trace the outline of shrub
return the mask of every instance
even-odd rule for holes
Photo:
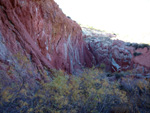
[[[139,81],[137,82],[132,78],[128,78],[124,77],[122,73],[115,73],[116,78],[121,79],[117,81],[109,81],[106,73],[99,69],[93,68],[89,69],[85,69],[81,74],[77,76],[71,75],[66,74],[63,70],[53,70],[53,74],[54,76],[52,82],[43,82],[39,83],[39,86],[34,89],[31,89],[29,84],[24,82],[23,84],[15,83],[10,84],[4,87],[0,82],[0,112],[21,112],[50,113],[93,113],[97,113],[104,112],[102,113],[111,112],[125,112],[123,113],[139,112],[141,108],[148,109],[147,111],[143,111],[145,112],[149,111],[150,106],[149,105],[150,85],[148,81]],[[132,87],[132,91],[127,91],[123,89],[120,89],[121,84],[120,81],[124,81],[127,85],[131,86],[131,83],[135,82],[135,83]]]
[[[126,91],[127,93],[128,101],[128,105],[130,108],[131,112],[150,112],[149,110],[150,108],[150,89],[149,91],[150,87],[150,82],[146,80],[142,79],[137,79],[133,77],[128,77],[130,78],[122,78],[121,82],[122,81],[123,82],[122,85],[122,90]]]
[[[115,72],[114,74],[117,80],[118,79],[119,79],[125,75],[122,73]]]
[[[103,63],[101,63],[100,66],[101,69],[105,69],[106,67],[107,66]]]
[[[81,75],[80,77],[65,75],[67,76],[59,76],[55,77],[53,81],[50,83],[46,83],[42,84],[42,88],[36,93],[36,98],[40,98],[38,99],[42,101],[35,102],[39,105],[36,105],[35,110],[39,110],[40,108],[44,108],[46,111],[51,112],[73,112],[71,111],[78,112],[89,112],[108,111],[112,105],[122,103],[127,101],[127,99],[125,91],[120,91],[118,88],[118,84],[113,82],[114,83],[110,83],[103,73],[100,71],[96,69],[86,69]]]
[[[134,52],[133,55],[136,56],[142,55],[142,53],[136,52]]]
[[[142,49],[146,47],[147,49],[148,47],[148,51],[150,46],[149,44],[139,44],[135,43],[131,43],[127,46],[131,46],[135,48],[135,49],[142,48]]]

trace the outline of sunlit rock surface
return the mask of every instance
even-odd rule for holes
[[[79,25],[74,21],[66,17],[61,10],[57,4],[52,0],[13,0],[0,0],[0,60],[1,66],[0,64],[0,69],[6,72],[9,67],[19,67],[15,60],[18,53],[22,55],[19,56],[26,56],[31,64],[30,71],[34,72],[33,69],[37,73],[34,73],[38,81],[41,77],[41,72],[45,69],[49,70],[50,69],[61,69],[69,73],[73,73],[77,70],[83,67],[91,67],[93,63],[92,62],[93,57],[92,56],[85,44],[82,37],[82,31]],[[23,60],[22,58],[22,62],[24,62]]]
[[[106,70],[114,72],[119,71],[131,70],[134,72],[148,74],[150,73],[150,52],[149,47],[136,48],[132,46],[127,45],[125,42],[117,40],[111,40],[111,38],[115,37],[115,34],[107,33],[101,31],[82,28],[74,21],[70,18],[66,17],[61,10],[57,4],[52,0],[0,0],[0,74],[8,76],[0,76],[3,78],[8,78],[12,80],[19,80],[20,75],[22,75],[31,82],[34,80],[40,81],[42,79],[48,80],[47,79],[44,73],[49,74],[51,71],[51,69],[61,69],[69,73],[74,73],[86,67],[99,66],[102,64],[106,64]]]
[[[140,44],[133,44],[125,42],[115,39],[115,36],[114,36],[110,34],[99,31],[99,32],[92,30],[91,30],[88,28],[82,28],[84,37],[89,49],[94,56],[94,57],[96,61],[96,65],[99,66],[102,64],[105,64],[106,66],[106,70],[109,71],[116,72],[126,71],[130,70],[132,73],[136,74],[140,73],[146,75],[150,75],[150,48],[148,45]],[[116,40],[112,40],[112,38],[114,39]]]

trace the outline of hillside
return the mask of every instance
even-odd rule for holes
[[[0,0],[0,112],[13,113],[24,112],[63,112],[70,113],[77,112],[81,113],[96,112],[114,112],[117,106],[120,104],[119,108],[124,105],[125,111],[131,112],[142,111],[144,112],[149,111],[149,98],[150,56],[150,46],[146,44],[127,43],[120,40],[115,39],[115,34],[108,33],[101,31],[80,26],[73,20],[65,15],[54,0]],[[132,92],[134,95],[138,94],[138,97],[129,104],[136,104],[129,109],[127,108]],[[138,104],[138,101],[143,102],[142,104]],[[144,107],[140,107],[145,103]],[[142,99],[147,97],[147,100]],[[140,100],[136,99],[140,97]]]

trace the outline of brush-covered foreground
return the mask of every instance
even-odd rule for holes
[[[150,84],[147,80],[145,81],[139,81],[133,84],[135,86],[131,86],[132,81],[136,82],[133,77],[124,77],[124,75],[116,73],[111,75],[111,76],[105,72],[100,69],[93,68],[91,69],[86,69],[79,75],[69,75],[62,71],[54,71],[55,76],[52,81],[47,83],[43,82],[39,82],[39,86],[34,89],[30,87],[30,84],[22,83],[23,84],[11,83],[8,85],[3,86],[2,82],[0,82],[0,112],[3,113],[21,113],[19,112],[28,113],[107,113],[111,112],[118,113],[146,113],[150,112]],[[127,84],[125,85],[122,84],[123,80]]]

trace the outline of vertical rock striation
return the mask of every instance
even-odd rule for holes
[[[109,38],[114,36],[111,34],[101,32],[98,36],[99,31],[92,31],[85,28],[82,30],[80,26],[74,21],[69,18],[64,14],[56,3],[52,0],[0,0],[0,68],[2,75],[7,75],[8,78],[13,80],[17,79],[21,75],[27,78],[32,78],[36,80],[45,79],[44,72],[49,73],[49,69],[61,69],[69,73],[73,73],[77,71],[82,69],[82,67],[91,67],[94,65],[98,66],[103,63],[106,64],[106,70],[115,72],[116,71],[133,70],[134,67],[136,72],[141,72],[145,74],[150,73],[150,51],[148,48],[144,48],[138,49],[131,46],[127,46],[126,43],[118,40],[113,41]],[[16,73],[20,73],[17,77]],[[83,39],[84,36],[85,42]]]
[[[82,35],[82,31],[79,25],[74,21],[66,17],[56,3],[52,0],[0,0],[0,63],[4,63],[9,66],[10,62],[14,62],[13,56],[19,53],[23,56],[25,56],[29,59],[31,64],[35,70],[41,71],[46,68],[47,69],[61,69],[66,71],[69,73],[74,73],[76,70],[81,69],[82,66],[91,67],[92,65],[92,54],[88,50],[83,40]],[[1,69],[5,67],[4,66],[0,66]]]

